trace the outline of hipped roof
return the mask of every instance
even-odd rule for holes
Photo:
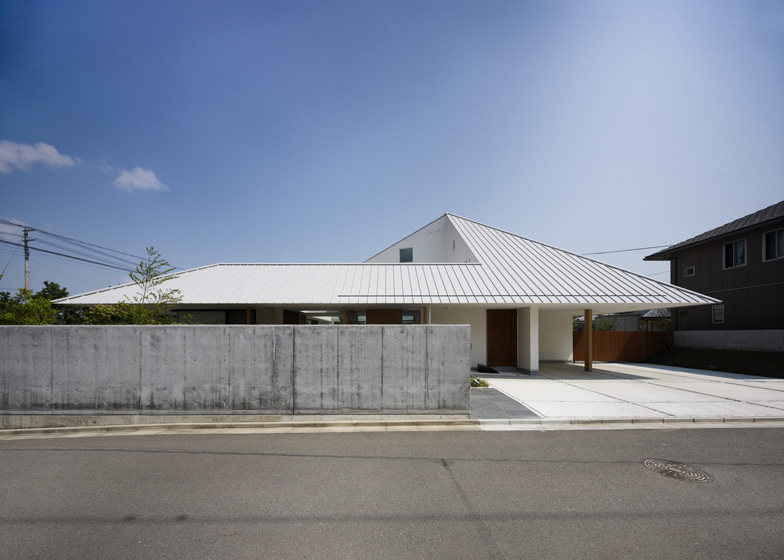
[[[452,214],[445,214],[478,259],[479,263],[337,263],[315,264],[220,263],[181,272],[164,286],[181,291],[181,305],[288,305],[306,306],[397,305],[461,304],[523,306],[528,305],[571,305],[585,307],[596,304],[658,307],[716,303],[715,299],[672,285],[661,282],[603,263]],[[80,305],[109,304],[133,299],[138,287],[130,283],[60,299],[57,303]]]

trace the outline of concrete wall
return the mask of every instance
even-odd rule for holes
[[[470,325],[470,363],[473,367],[480,363],[487,364],[487,310],[482,308],[460,306],[438,307],[430,307],[430,321],[434,324],[465,324]]]
[[[539,361],[553,361],[564,362],[572,360],[573,348],[573,317],[571,312],[549,312],[541,311],[539,317]]]
[[[118,411],[141,412],[166,411],[260,411],[268,413],[389,412],[463,412],[468,409],[469,381],[469,326],[297,326],[192,325],[186,326],[0,327],[0,411]]]
[[[674,343],[676,347],[691,348],[702,348],[736,350],[780,352],[784,352],[784,329],[770,329],[766,330],[741,330],[709,331],[674,331]]]

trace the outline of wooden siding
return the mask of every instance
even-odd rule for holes
[[[763,261],[763,236],[765,232],[784,228],[784,222],[774,225],[770,225],[683,250],[678,252],[672,262],[671,276],[673,284],[722,300],[725,306],[724,324],[712,324],[712,305],[707,305],[676,309],[675,330],[712,330],[779,329],[784,328],[784,259]],[[723,269],[723,250],[724,244],[741,239],[746,239],[747,265],[728,269]],[[695,266],[695,276],[684,277],[684,269],[691,266]]]
[[[627,332],[605,331],[593,331],[593,360],[598,361],[643,361],[647,358],[673,346],[673,333],[669,331],[664,332],[648,331]],[[573,361],[581,361],[585,359],[584,332],[573,332]]]

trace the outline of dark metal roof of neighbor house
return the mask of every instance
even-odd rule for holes
[[[784,219],[784,201],[775,204],[706,232],[671,246],[663,250],[644,257],[644,260],[667,260],[675,253],[687,247],[700,244],[705,243],[714,239],[743,231],[760,226],[778,219]]]

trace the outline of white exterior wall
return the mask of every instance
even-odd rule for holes
[[[455,263],[478,262],[462,237],[447,216],[442,217],[425,227],[400,241],[367,261],[369,263],[399,263],[399,249],[413,247],[413,262],[426,263]]]
[[[487,341],[486,334],[487,330],[486,313],[486,309],[482,308],[466,307],[453,307],[430,307],[430,320],[432,324],[468,324],[471,328],[470,336],[471,342],[471,346],[469,359],[471,366],[475,366],[480,363],[487,364]]]
[[[571,361],[573,356],[573,316],[571,312],[562,313],[542,311],[539,316],[539,357],[541,361],[557,361],[562,362]]]
[[[399,263],[399,249],[413,246],[413,262],[446,262],[445,241],[446,218],[442,217],[432,223],[400,241],[367,261],[369,263]]]
[[[445,243],[445,254],[447,262],[464,263],[479,262],[451,221],[447,219],[444,239]]]
[[[517,314],[518,327],[517,346],[517,366],[525,371],[536,372],[539,370],[539,308],[535,307],[518,309]]]

